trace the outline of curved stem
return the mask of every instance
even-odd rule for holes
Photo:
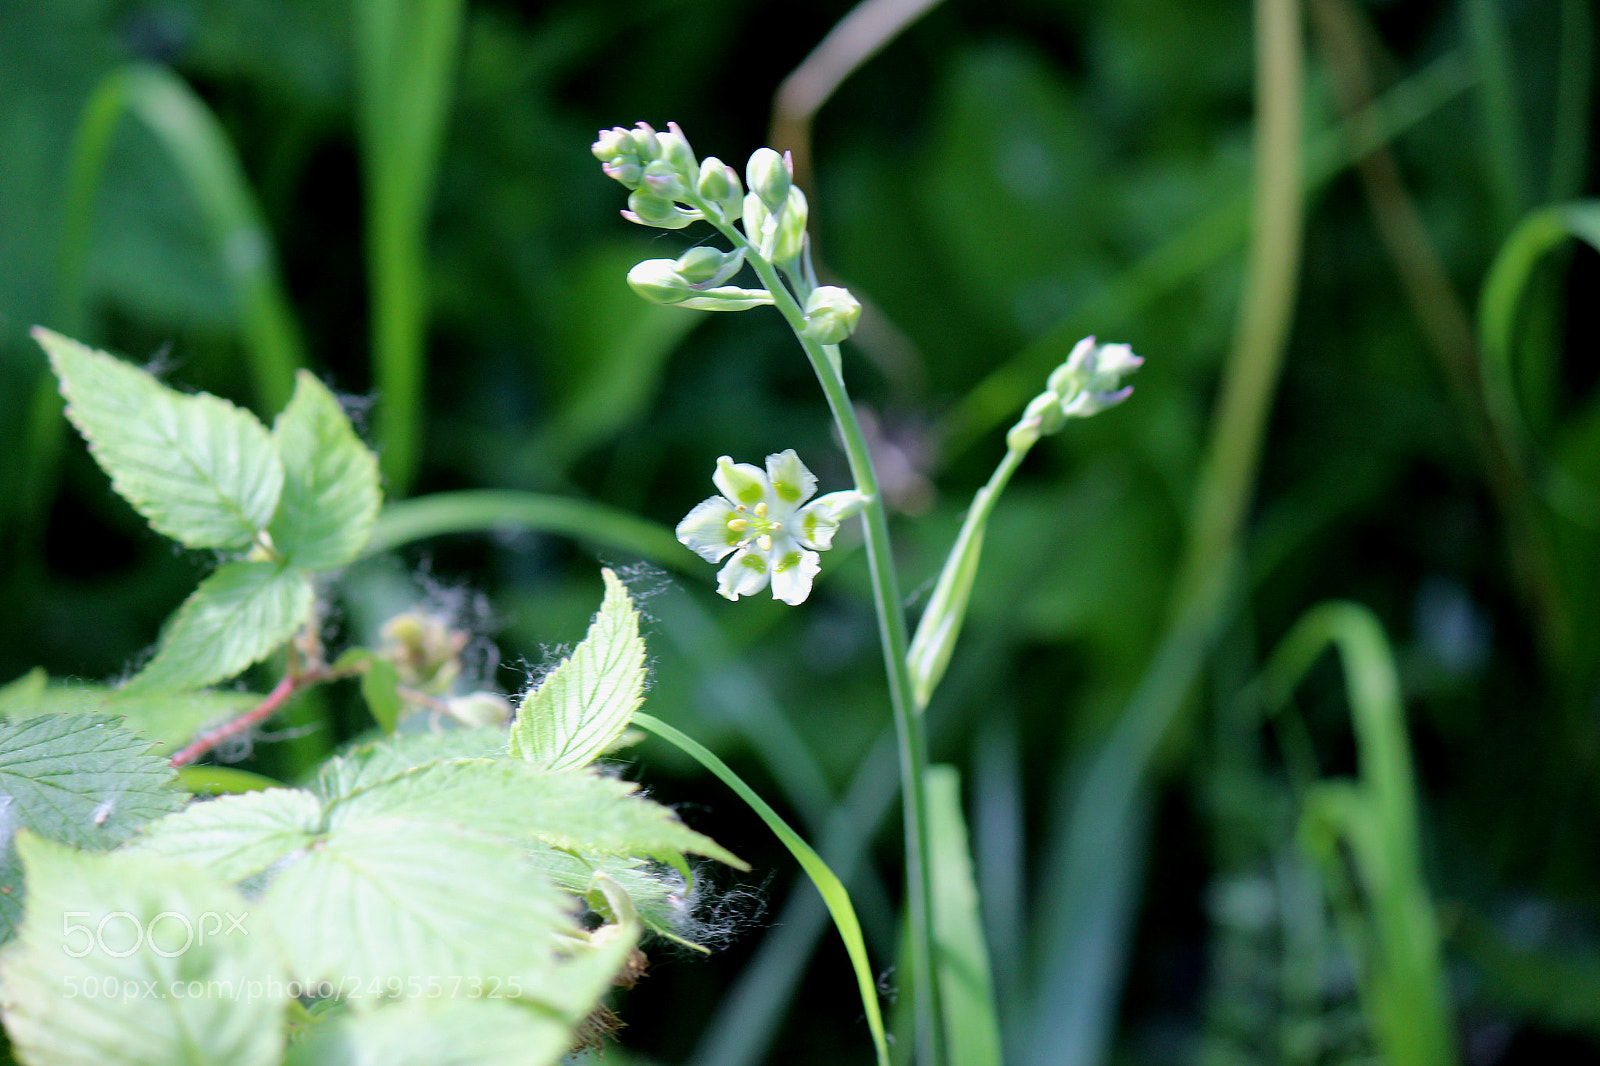
[[[868,498],[862,512],[868,561],[897,736],[904,801],[907,897],[911,917],[909,943],[917,1025],[917,1061],[925,1066],[941,1066],[944,1061],[936,976],[932,961],[933,918],[928,889],[931,873],[930,848],[925,798],[926,738],[923,721],[916,711],[907,656],[908,639],[898,582],[893,566],[886,509],[867,442],[840,373],[838,346],[821,344],[804,335],[804,312],[776,270],[735,227],[713,221],[713,225],[736,246],[745,248],[750,262],[804,349],[826,397],[844,443],[847,459],[858,491]]]

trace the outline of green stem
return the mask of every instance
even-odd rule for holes
[[[897,736],[904,801],[908,906],[911,915],[909,943],[917,1025],[917,1061],[925,1066],[942,1066],[944,1059],[938,994],[932,956],[934,929],[930,898],[931,858],[924,775],[927,763],[925,730],[915,705],[907,655],[908,641],[898,582],[893,567],[886,508],[865,437],[840,374],[838,346],[823,344],[804,336],[804,312],[773,266],[732,225],[712,222],[736,246],[745,248],[750,262],[803,347],[827,399],[842,438],[855,486],[867,499],[862,512],[869,567]]]
[[[908,660],[916,709],[920,713],[926,706],[945,670],[965,617],[970,594],[981,554],[987,522],[998,498],[1030,448],[1010,448],[984,487],[978,490],[950,552],[911,642]]]

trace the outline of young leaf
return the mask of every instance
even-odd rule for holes
[[[147,754],[150,743],[122,729],[108,716],[46,716],[0,723],[0,941],[8,937],[21,913],[23,893],[15,852],[9,845],[12,833],[21,828],[83,849],[110,849],[124,842],[138,827],[181,806],[186,796],[172,785],[174,775],[163,759]]]
[[[645,855],[680,864],[683,851],[703,855],[745,870],[749,866],[710,839],[684,826],[670,809],[638,796],[633,783],[591,773],[552,772],[511,759],[468,759],[426,764],[330,804],[327,816],[330,827],[387,815],[452,822],[513,840],[542,842],[559,848],[608,855]]]
[[[281,859],[312,844],[322,827],[323,804],[311,793],[295,789],[275,788],[228,796],[193,805],[150,824],[125,850],[135,853],[165,856],[202,866],[222,881],[235,882],[260,872]]]
[[[267,890],[262,901],[273,928],[294,931],[287,947],[295,977],[307,980],[353,980],[358,986],[343,989],[348,995],[424,995],[426,990],[405,984],[410,975],[452,975],[494,977],[503,983],[514,978],[525,980],[556,961],[551,947],[557,938],[576,931],[562,895],[540,877],[513,845],[446,824],[395,817],[377,817],[338,827],[285,868]],[[382,987],[391,976],[401,979],[395,988]]]
[[[202,687],[236,675],[287,641],[312,613],[313,587],[306,573],[271,562],[236,561],[225,564],[204,580],[170,620],[155,658],[122,689],[127,693],[177,690]]]
[[[352,561],[366,544],[381,501],[377,458],[359,439],[335,397],[315,376],[301,369],[297,375],[294,397],[275,421],[271,435],[281,457],[285,473],[283,489],[269,528],[275,549],[292,564],[312,570],[334,569]]]
[[[202,870],[147,856],[84,854],[23,833],[16,841],[32,894],[17,942],[0,958],[0,1009],[19,1060],[34,1063],[117,1063],[129,1066],[167,1066],[175,1062],[209,1066],[275,1066],[283,1052],[287,985],[274,943],[252,919],[252,905]]]
[[[38,326],[32,334],[48,354],[68,404],[66,412],[117,491],[158,531],[191,548],[244,549],[266,525],[277,508],[285,472],[265,427],[248,412],[210,394],[187,395],[166,387],[145,371]]]
[[[607,590],[586,636],[573,653],[524,698],[511,729],[510,754],[555,771],[582,768],[604,752],[623,732],[642,701],[645,648],[639,635],[637,611],[623,584],[609,568],[601,571]]]

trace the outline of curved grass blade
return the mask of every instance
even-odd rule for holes
[[[1600,529],[1600,487],[1584,482],[1542,454],[1519,406],[1514,381],[1514,361],[1519,309],[1536,267],[1545,255],[1569,238],[1581,239],[1600,252],[1600,200],[1587,200],[1549,206],[1530,213],[1517,225],[1500,250],[1485,281],[1479,305],[1479,331],[1486,408],[1508,454],[1551,507],[1569,519],[1590,529]]]
[[[879,1066],[889,1066],[889,1053],[873,973],[858,920],[843,884],[816,852],[756,793],[712,752],[675,728],[646,713],[636,712],[633,718],[635,724],[669,741],[693,757],[731,788],[755,811],[795,857],[817,888],[832,915],[851,960],[868,1025],[871,1030]]]
[[[1457,1059],[1436,918],[1421,868],[1412,764],[1394,658],[1380,623],[1366,607],[1350,602],[1331,602],[1310,609],[1285,638],[1263,672],[1263,696],[1269,708],[1280,707],[1311,666],[1330,645],[1340,653],[1359,755],[1359,781],[1323,781],[1306,793],[1302,837],[1322,867],[1336,900],[1347,899],[1342,923],[1361,972],[1362,1000],[1384,1060],[1397,1066],[1454,1066]],[[1361,891],[1351,891],[1342,844],[1349,849]]]
[[[378,554],[424,538],[451,533],[527,530],[561,534],[642,557],[663,566],[684,569],[692,558],[665,528],[623,511],[589,501],[511,490],[465,490],[439,493],[392,503],[379,515],[363,555]]]

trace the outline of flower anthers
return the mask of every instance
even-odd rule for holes
[[[841,520],[859,510],[866,498],[852,490],[829,493],[809,503],[818,482],[792,449],[767,456],[764,471],[754,465],[735,463],[727,456],[720,457],[712,480],[723,495],[710,497],[696,506],[676,527],[677,540],[711,563],[727,560],[719,575],[718,592],[730,601],[759,592],[770,582],[774,598],[794,606],[806,600],[820,566],[819,552],[830,548]]]

